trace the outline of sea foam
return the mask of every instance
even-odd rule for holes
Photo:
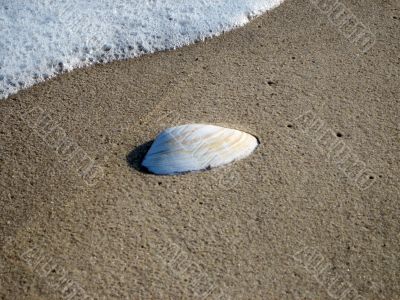
[[[133,57],[161,50],[172,49],[206,38],[245,24],[251,18],[280,4],[284,0],[81,0],[22,0],[0,1],[0,98],[4,98],[22,89],[62,72],[92,64]]]

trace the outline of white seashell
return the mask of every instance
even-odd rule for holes
[[[258,139],[247,133],[232,129],[212,125],[196,124],[188,124],[167,129],[160,133],[155,140],[142,163],[142,166],[152,173],[162,175],[168,175],[192,171],[198,171],[221,166],[246,157],[252,153],[258,145]]]

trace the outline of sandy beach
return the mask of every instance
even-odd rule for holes
[[[347,36],[314,1],[287,0],[277,8],[255,19],[245,26],[217,37],[179,49],[77,70],[56,77],[0,101],[0,204],[0,299],[400,299],[400,195],[399,186],[400,4],[395,0],[379,1],[341,1],[346,10],[355,16],[373,35],[373,44],[366,50]],[[157,176],[140,171],[140,163],[156,135],[164,128],[186,123],[210,123],[246,131],[257,136],[261,144],[251,156],[222,168],[180,176]]]

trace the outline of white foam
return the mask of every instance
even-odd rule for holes
[[[28,0],[0,0],[0,98],[5,98],[9,95],[61,72],[95,63],[133,57],[146,53],[179,47],[220,33],[245,24],[253,17],[280,4],[284,0]]]

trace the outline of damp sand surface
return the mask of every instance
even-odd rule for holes
[[[207,296],[211,299],[320,299],[336,299],[347,294],[347,299],[395,299],[400,296],[399,233],[399,69],[400,7],[396,1],[354,3],[343,0],[344,5],[376,35],[376,44],[364,54],[340,32],[320,10],[308,1],[287,0],[276,9],[254,20],[244,27],[218,37],[180,49],[73,71],[22,91],[0,103],[1,172],[0,263],[0,294],[2,299],[66,299],[70,297],[92,299],[193,299]],[[262,143],[251,156],[227,167],[181,176],[156,176],[140,172],[139,163],[157,133],[166,127],[187,123],[210,123],[239,129],[257,136]],[[45,123],[35,122],[38,113],[46,119]],[[53,124],[53,136],[44,124]],[[73,156],[67,149],[74,149],[79,155]]]

